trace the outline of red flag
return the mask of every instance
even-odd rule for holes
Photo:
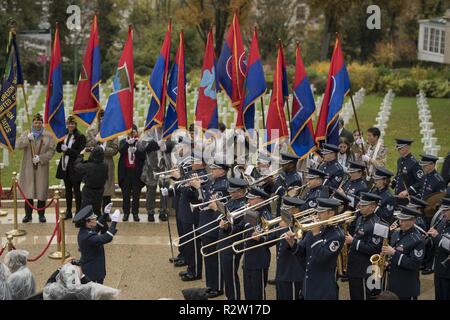
[[[271,145],[281,138],[288,137],[288,131],[284,109],[284,102],[285,94],[283,90],[287,82],[284,61],[284,56],[281,43],[278,48],[277,61],[274,77],[272,93],[271,99],[267,116],[267,123],[266,127],[267,131],[267,135],[266,142],[268,150],[271,152]]]
[[[217,92],[216,74],[215,67],[215,60],[213,38],[212,30],[210,30],[208,34],[207,42],[204,57],[204,61],[202,69],[199,93],[196,109],[195,121],[200,123],[202,130],[214,129],[218,128]]]

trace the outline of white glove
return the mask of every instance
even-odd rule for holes
[[[116,209],[114,213],[111,216],[111,221],[113,222],[117,222],[115,223],[119,222],[120,214],[120,210],[118,209]]]
[[[160,146],[160,151],[165,152],[166,150],[166,142],[165,140],[161,140],[158,142],[159,148]]]
[[[101,144],[100,146],[103,150],[104,152],[106,149],[106,144]]]
[[[68,148],[66,144],[62,144],[61,146],[61,150],[64,152],[67,151]]]
[[[32,160],[33,164],[38,164],[40,162],[40,158],[39,155],[35,155]]]
[[[370,157],[366,155],[362,155],[362,160],[365,162],[369,162],[370,161]]]
[[[359,145],[363,144],[363,140],[361,138],[357,138],[359,139],[356,139],[355,143]]]
[[[161,188],[161,195],[165,197],[169,195],[168,189],[166,188]]]
[[[95,137],[95,142],[97,143],[99,140],[99,132]]]
[[[109,204],[105,206],[104,211],[105,214],[109,214],[111,211],[113,204],[112,202],[110,203]]]
[[[134,138],[129,138],[128,140],[127,138],[127,143],[130,145],[135,144],[133,143],[137,140]]]
[[[33,141],[34,141],[34,137],[33,133],[29,133],[27,136],[28,140]]]

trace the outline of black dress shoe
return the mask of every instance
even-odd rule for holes
[[[159,214],[159,220],[161,221],[165,221],[163,222],[167,221],[167,214],[163,213],[164,214]]]
[[[176,267],[180,267],[187,266],[187,262],[183,261],[185,260],[180,259],[174,263],[175,268]]]
[[[22,223],[27,223],[32,221],[32,217],[30,216],[25,216],[22,221]]]
[[[42,223],[46,223],[47,221],[44,215],[40,215],[39,218],[39,222]]]
[[[179,276],[181,277],[186,275],[190,273],[186,270],[187,271],[183,271],[179,272]]]
[[[152,213],[150,214],[148,214],[148,222],[155,222],[154,214]]]
[[[169,262],[172,263],[176,262],[176,261],[180,260],[180,258],[178,255],[177,257],[171,258],[169,258]]]
[[[180,278],[182,279],[180,280],[185,281],[193,281],[201,279],[201,276],[196,276],[190,273],[188,273]]]
[[[428,275],[434,273],[434,270],[432,269],[427,268],[425,269],[421,272],[423,276],[424,275]]]
[[[140,219],[138,214],[133,214],[133,218],[134,222],[140,222]]]
[[[124,214],[123,218],[122,219],[123,222],[127,222],[129,219],[129,214]]]
[[[219,290],[219,291],[214,290],[210,290],[206,292],[207,297],[209,298],[213,298],[223,295],[223,291]]]
[[[106,222],[111,222],[111,217],[110,219],[109,213],[106,217]]]
[[[267,283],[270,285],[276,285],[276,280],[274,279],[269,279]]]
[[[72,212],[67,212],[64,220],[68,220],[73,218]]]

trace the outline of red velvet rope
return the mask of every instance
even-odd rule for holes
[[[52,234],[52,235],[43,251],[36,257],[34,258],[28,258],[27,261],[30,262],[34,262],[41,258],[46,252],[48,249],[52,241],[56,234],[59,229],[59,224],[60,223],[56,224],[55,228]]]
[[[0,251],[0,257],[2,255],[5,250],[6,246],[7,248],[8,243],[6,243]]]
[[[43,211],[52,205],[55,199],[53,197],[52,199],[47,205],[42,208],[37,208],[32,205],[28,200],[24,194],[24,193],[21,188],[18,182],[17,184],[16,184],[20,194],[30,208],[39,212],[39,211]]]

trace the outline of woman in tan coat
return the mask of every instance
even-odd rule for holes
[[[36,114],[33,119],[33,124],[31,132],[25,132],[21,135],[16,144],[16,149],[23,149],[23,156],[20,174],[19,184],[30,204],[34,205],[34,199],[38,200],[37,208],[41,208],[45,207],[46,201],[48,196],[49,180],[49,163],[55,152],[56,144],[50,132],[46,131],[43,126],[43,120],[41,114]],[[22,223],[32,222],[32,208],[25,203],[25,216]],[[40,223],[46,223],[45,210],[38,212]],[[34,152],[33,157],[31,146],[33,146]]]
[[[98,125],[90,127],[86,133],[86,151],[90,152],[98,145],[102,146],[104,150],[104,161],[108,166],[108,178],[105,184],[102,205],[102,209],[111,202],[111,199],[115,192],[115,167],[113,158],[117,153],[118,155],[119,147],[118,139],[116,138],[105,143],[98,142],[101,123],[104,115],[104,110],[100,110],[97,117],[97,121]]]

